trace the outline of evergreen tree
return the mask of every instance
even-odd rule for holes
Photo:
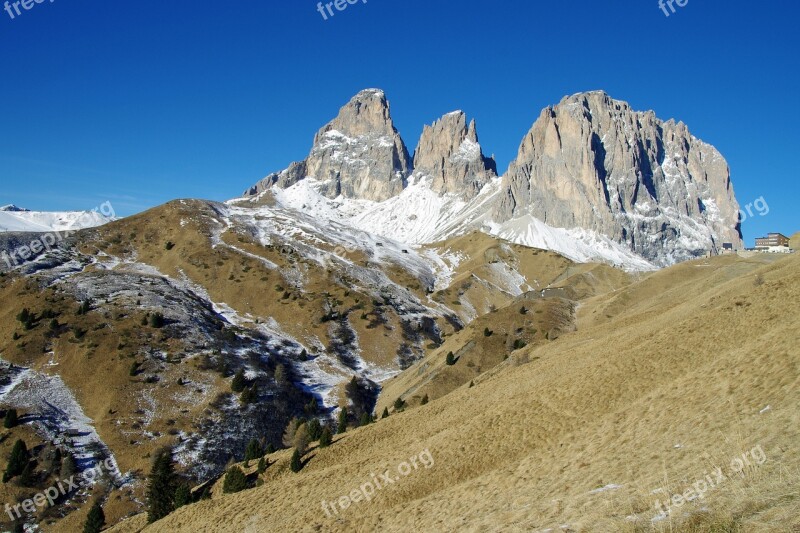
[[[311,442],[317,441],[320,439],[322,431],[322,427],[319,420],[313,417],[307,424],[309,438]]]
[[[175,509],[182,507],[191,503],[191,493],[190,488],[186,483],[182,483],[178,485],[175,494],[174,501],[174,505]]]
[[[169,449],[164,449],[157,452],[149,479],[148,492],[148,521],[151,523],[167,516],[174,508],[175,485],[174,484],[174,469],[172,461],[171,452]]]
[[[360,419],[360,426],[364,426],[368,425],[372,422],[372,418],[367,412],[363,413]]]
[[[247,446],[245,453],[245,462],[249,467],[249,461],[258,459],[263,456],[263,451],[257,439],[251,439]]]
[[[235,493],[247,489],[247,479],[245,475],[238,466],[233,466],[227,471],[223,485],[223,493]]]
[[[240,397],[243,404],[252,404],[257,402],[258,398],[258,388],[256,384],[254,384],[250,387],[245,388]]]
[[[236,393],[241,393],[245,388],[247,383],[243,369],[240,369],[236,374],[233,379],[231,383],[231,390]]]
[[[19,476],[18,482],[20,486],[25,487],[32,487],[34,482],[33,474],[34,472],[33,462],[28,461]]]
[[[446,363],[448,366],[452,366],[456,363],[455,357],[452,351],[449,351],[446,357]]]
[[[6,482],[15,477],[23,473],[30,461],[30,455],[24,440],[18,439],[13,446],[5,472],[3,476],[3,482]]]
[[[275,448],[271,442],[269,443],[267,443],[267,445],[265,449],[265,454],[271,454],[275,452],[276,451]]]
[[[343,407],[340,412],[338,418],[338,422],[337,433],[342,434],[346,432],[348,424],[348,412],[346,407]]]
[[[257,467],[257,470],[259,475],[263,474],[266,470],[268,466],[267,460],[266,457],[262,456],[259,460]]]
[[[390,416],[389,415],[388,407],[386,407],[383,412],[381,418],[384,419]]]
[[[23,308],[23,309],[16,317],[18,321],[24,324],[25,323],[29,321],[32,315],[31,314],[28,308]]]
[[[105,516],[101,504],[97,500],[91,508],[88,514],[83,531],[85,533],[100,533],[100,532],[105,524]]]
[[[301,454],[299,450],[295,449],[291,461],[291,470],[295,473],[299,472],[302,468],[302,458]]]
[[[429,398],[428,394],[425,394],[421,401],[421,405],[425,405],[428,404],[429,400]]]
[[[402,410],[405,406],[406,405],[405,401],[398,397],[394,404],[394,408],[396,412],[397,411]]]
[[[332,444],[333,437],[330,428],[326,425],[322,430],[319,441],[320,448],[326,448]]]
[[[12,408],[7,411],[4,420],[4,427],[7,429],[15,428],[18,423],[18,414],[17,410]]]

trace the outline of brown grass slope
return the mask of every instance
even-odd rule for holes
[[[790,240],[790,247],[795,250],[799,250],[800,248],[800,232],[798,232],[793,235]]]
[[[301,473],[275,472],[261,488],[192,505],[145,529],[149,532],[286,531],[536,531],[548,528],[576,531],[794,531],[800,526],[800,322],[800,257],[743,259],[727,257],[692,262],[659,272],[628,288],[594,299],[581,307],[578,331],[527,351],[532,363],[515,365],[512,359],[475,381],[474,388],[463,387],[445,397],[349,433],[329,449],[312,451]],[[744,477],[731,474],[706,493],[703,500],[685,505],[660,522],[653,522],[656,500],[683,492],[717,465],[727,469],[732,459],[760,445],[768,460],[746,469]],[[427,448],[435,459],[434,468],[418,470],[378,492],[371,502],[359,502],[334,517],[325,516],[320,501],[332,501]],[[115,527],[111,531],[138,531],[144,523],[140,517]],[[617,488],[593,492],[610,484]]]

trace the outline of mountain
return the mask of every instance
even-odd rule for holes
[[[144,514],[119,523],[110,532],[259,531],[641,531],[645,532],[792,531],[800,524],[800,482],[798,352],[795,348],[800,314],[800,257],[763,254],[749,260],[730,255],[681,263],[586,300],[575,313],[576,327],[552,340],[542,339],[482,368],[488,357],[474,339],[462,338],[463,354],[450,366],[438,350],[387,383],[378,406],[389,406],[389,417],[336,436],[332,447],[312,445],[299,472],[290,470],[291,448],[269,455],[267,471],[259,475],[254,464],[239,466],[260,482],[238,494],[223,494],[221,480],[215,484],[211,499],[180,509],[163,520],[148,525]],[[487,315],[491,336],[480,335],[483,343],[496,343],[537,318],[535,303],[523,317],[517,303]]]
[[[545,109],[522,142],[517,159],[512,163],[506,175],[506,194],[497,215],[501,221],[529,214],[552,226],[569,228],[578,227],[596,232],[626,245],[643,257],[662,265],[684,260],[720,249],[723,242],[731,242],[741,249],[742,239],[737,219],[739,207],[734,195],[729,169],[722,155],[713,147],[692,136],[684,124],[659,120],[653,112],[634,112],[627,103],[613,99],[603,92],[589,92],[565,98],[556,106]]]
[[[282,172],[270,175],[247,192],[252,195],[274,187],[287,188],[310,175],[321,182],[320,193],[329,198],[358,198],[379,201],[385,200],[399,193],[403,189],[412,164],[408,151],[392,122],[388,102],[383,91],[371,89],[359,93],[341,109],[338,116],[326,125],[316,134],[310,154],[304,161],[295,163]]]
[[[105,208],[91,211],[45,212],[33,211],[12,205],[8,205],[0,208],[0,233],[9,232],[51,232],[74,231],[103,225],[114,219],[113,209],[107,209],[104,204]]]
[[[405,155],[405,145],[393,125],[384,92],[372,90],[359,93],[316,137],[310,158],[264,180],[246,192],[249,197],[279,188],[303,188],[289,196],[321,195],[331,201],[325,211],[334,212],[341,222],[408,243],[425,244],[479,230],[517,243],[551,249],[579,261],[603,261],[634,270],[645,270],[708,254],[727,242],[741,246],[738,209],[727,163],[717,150],[691,135],[684,123],[659,120],[652,111],[640,112],[602,92],[580,93],[544,110],[522,142],[516,159],[502,177],[497,177],[495,160],[483,156],[474,120],[467,124],[464,112],[453,112],[424,128],[412,162]]]

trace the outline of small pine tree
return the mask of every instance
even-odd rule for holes
[[[245,475],[238,466],[233,466],[227,471],[223,485],[223,493],[235,493],[247,489],[247,479]]]
[[[18,321],[24,324],[25,323],[29,321],[31,316],[30,312],[28,308],[23,308],[23,309],[16,317]]]
[[[33,463],[29,462],[25,466],[19,476],[18,484],[24,487],[32,487],[34,481],[33,476],[34,470]]]
[[[83,530],[83,533],[100,533],[105,523],[105,514],[99,501],[96,501],[89,511]]]
[[[493,331],[491,331],[487,326],[484,331],[484,335],[485,337],[489,337],[493,335]]]
[[[333,437],[330,428],[326,425],[322,430],[319,440],[319,444],[320,448],[326,448],[332,444]]]
[[[233,379],[231,383],[231,390],[236,393],[241,393],[245,388],[247,383],[243,369],[240,369],[236,374]]]
[[[397,398],[397,399],[394,403],[394,407],[395,411],[397,411],[401,410],[405,407],[406,403],[402,398]]]
[[[268,443],[265,449],[265,454],[271,454],[275,452],[276,451],[275,448],[271,442],[269,443]]]
[[[390,416],[389,414],[388,407],[385,407],[385,408],[382,414],[381,419],[384,419]]]
[[[307,423],[307,426],[309,438],[311,442],[318,441],[320,438],[322,432],[322,428],[321,424],[319,420],[314,418]]]
[[[348,412],[346,407],[343,407],[340,412],[338,418],[337,433],[342,434],[346,432],[348,424]]]
[[[360,426],[364,426],[369,425],[372,421],[371,417],[367,412],[363,413],[360,419]]]
[[[153,465],[149,480],[148,489],[148,522],[152,523],[168,515],[174,508],[175,485],[174,476],[174,469],[172,461],[171,452],[169,449],[164,449],[157,452]]]
[[[474,387],[474,381],[471,381],[468,388],[470,388]]]
[[[253,384],[252,386],[245,388],[240,397],[243,404],[252,404],[258,402],[258,388],[256,384]]]
[[[522,306],[519,312],[520,312],[520,314],[524,315],[528,313],[528,309],[524,306]]]
[[[452,351],[449,351],[446,357],[446,363],[448,366],[452,366],[456,363],[455,357]]]
[[[246,465],[249,465],[249,461],[258,459],[263,456],[263,451],[260,444],[257,439],[251,439],[246,448],[245,453],[245,459]]]
[[[18,414],[17,410],[12,408],[7,411],[4,420],[4,428],[9,429],[16,427],[18,423]]]
[[[262,456],[259,460],[257,467],[258,474],[260,475],[264,473],[268,467],[267,458]]]
[[[49,326],[49,330],[53,331],[57,330],[60,326],[59,321],[55,318],[54,318],[50,321]]]
[[[425,394],[421,401],[421,405],[425,405],[428,404],[429,400],[429,398],[428,394]]]
[[[186,483],[182,483],[177,486],[174,498],[174,505],[175,509],[182,507],[191,503],[191,493],[190,488]]]
[[[302,456],[299,450],[295,449],[293,455],[291,459],[291,465],[290,465],[292,472],[297,473],[302,469]]]
[[[13,446],[5,472],[3,476],[3,481],[6,482],[15,477],[22,474],[24,470],[28,467],[30,460],[30,455],[24,440],[18,439]]]

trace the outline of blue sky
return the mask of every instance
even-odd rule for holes
[[[520,0],[439,2],[428,0],[371,0],[353,5],[325,21],[312,0],[211,2],[206,0],[116,0],[112,2],[57,0],[37,4],[13,19],[0,10],[0,201],[43,210],[90,209],[108,200],[124,216],[178,197],[230,199],[268,173],[306,156],[314,134],[358,90],[375,86],[387,91],[397,127],[412,151],[424,125],[457,108],[476,118],[484,151],[496,154],[501,171],[512,161],[521,140],[542,109],[577,91],[602,89],[642,110],[654,109],[659,117],[684,120],[696,136],[717,146],[730,163],[738,200],[744,205],[764,196],[770,213],[744,221],[746,242],[767,231],[800,231],[797,212],[800,138],[798,4],[787,0],[764,3],[720,0],[692,0],[667,18],[654,0],[534,2]]]

